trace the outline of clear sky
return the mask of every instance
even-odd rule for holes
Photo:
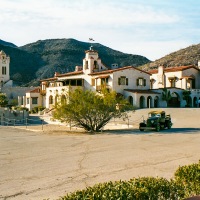
[[[45,39],[68,38],[73,38],[81,41],[88,42],[88,38],[93,38],[95,42],[100,43],[113,49],[128,53],[141,55],[153,60],[158,59],[172,52],[191,45],[200,43],[200,0],[0,0],[0,39],[13,43],[19,46]]]

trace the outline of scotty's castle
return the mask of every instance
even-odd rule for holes
[[[83,66],[75,66],[75,71],[63,74],[55,73],[54,77],[41,80],[41,86],[25,93],[26,95],[18,97],[19,105],[27,108],[30,110],[37,106],[42,106],[51,109],[57,103],[66,101],[66,93],[71,89],[81,87],[85,90],[90,90],[98,92],[101,92],[103,86],[104,87],[111,91],[116,91],[119,95],[123,95],[131,104],[136,106],[139,108],[145,108],[152,107],[150,108],[167,107],[185,107],[187,103],[191,107],[199,107],[198,101],[200,100],[200,62],[198,67],[192,65],[188,66],[182,66],[166,68],[159,66],[158,69],[149,71],[144,71],[132,66],[127,66],[118,68],[117,64],[113,64],[110,69],[104,65],[99,56],[97,51],[90,47],[90,50],[85,51],[85,57],[83,60]],[[0,75],[0,79],[2,87],[9,79],[9,57],[4,54],[4,59],[0,56],[0,64],[2,69]],[[168,104],[162,99],[163,87],[170,91],[172,97]],[[183,91],[187,90],[191,92],[188,102],[184,99]],[[5,57],[7,60],[7,65],[2,64]]]

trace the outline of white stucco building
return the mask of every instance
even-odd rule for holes
[[[158,69],[154,70],[150,70],[149,73],[151,73],[151,79],[150,88],[155,90],[154,91],[158,90],[162,88],[166,88],[171,91],[172,97],[172,98],[169,103],[169,106],[174,107],[184,107],[186,103],[183,98],[182,92],[185,90],[191,91],[190,100],[190,106],[193,107],[199,107],[198,102],[200,99],[200,68],[192,65],[188,66],[183,66],[164,68],[163,66],[159,66]]]
[[[100,92],[103,86],[104,87],[111,91],[115,91],[119,94],[124,96],[132,104],[139,108],[154,107],[166,107],[166,102],[162,100],[162,88],[167,88],[171,91],[173,98],[171,105],[173,106],[184,107],[187,103],[183,100],[182,91],[188,89],[192,90],[200,88],[200,73],[199,69],[193,66],[185,66],[173,68],[165,68],[161,67],[157,70],[148,71],[144,71],[132,66],[128,66],[117,68],[117,64],[112,65],[112,69],[103,64],[98,54],[99,53],[91,48],[85,52],[85,57],[83,60],[83,66],[76,66],[75,71],[63,74],[55,73],[54,77],[42,80],[41,81],[41,86],[36,90],[29,91],[26,95],[26,102],[25,106],[30,110],[35,106],[42,106],[51,109],[58,102],[67,100],[66,95],[69,89],[74,89],[81,86],[85,90],[90,90]],[[194,97],[191,96],[192,102],[196,102],[200,97],[200,93]],[[192,106],[199,106],[196,104],[192,104]]]

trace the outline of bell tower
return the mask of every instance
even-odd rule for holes
[[[2,87],[6,82],[10,80],[10,57],[6,55],[4,51],[2,49],[0,52],[0,87]]]
[[[108,68],[102,63],[100,57],[99,59],[98,51],[94,50],[92,45],[90,48],[90,50],[85,51],[85,58],[83,60],[83,71],[85,74],[89,74],[105,70]]]

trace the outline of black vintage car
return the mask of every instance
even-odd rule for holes
[[[145,120],[139,124],[139,127],[140,131],[149,130],[153,130],[160,131],[162,129],[168,128],[169,130],[172,126],[171,117],[170,115],[166,115],[165,112],[166,111],[152,111],[148,113],[150,114],[149,115],[147,120],[145,122]]]

